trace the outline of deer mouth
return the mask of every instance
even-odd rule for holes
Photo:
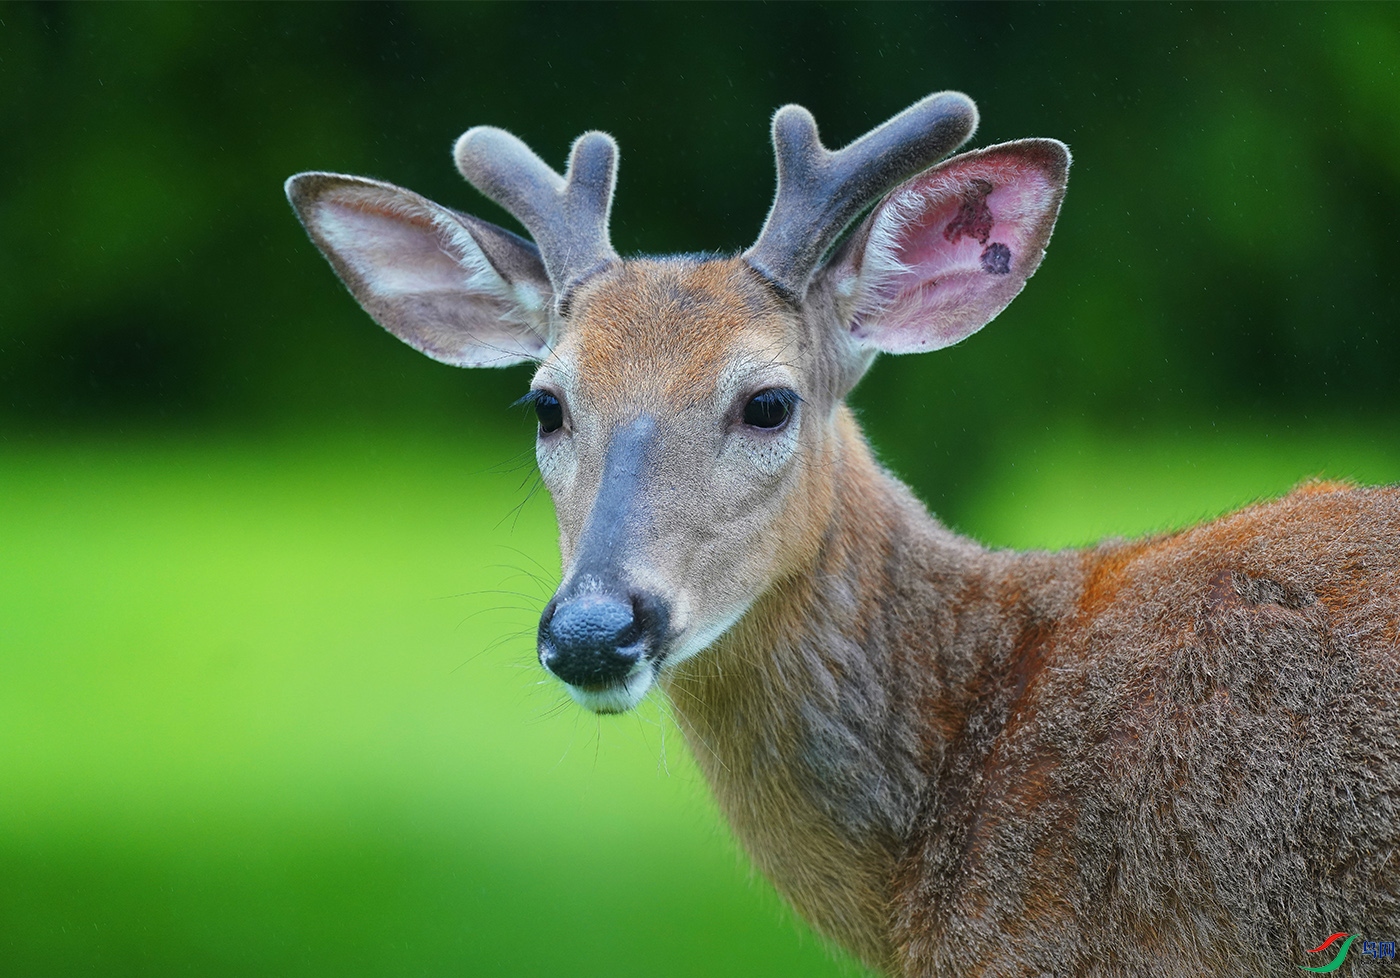
[[[620,714],[633,709],[644,697],[654,683],[656,676],[656,667],[648,660],[641,660],[633,668],[631,672],[620,680],[611,683],[583,686],[565,682],[565,686],[571,698],[580,705],[598,714]]]

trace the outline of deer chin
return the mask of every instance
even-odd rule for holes
[[[609,686],[588,688],[565,683],[569,695],[580,705],[598,714],[619,714],[629,711],[639,703],[654,683],[656,676],[656,668],[651,662],[643,660],[619,683]]]

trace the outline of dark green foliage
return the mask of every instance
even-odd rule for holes
[[[1397,408],[1400,187],[1400,11],[1389,5],[1324,6],[520,5],[10,5],[0,15],[0,430],[15,434],[49,426],[352,420],[400,414],[408,424],[517,424],[502,408],[526,388],[523,370],[467,375],[428,362],[379,331],[355,308],[297,226],[279,191],[287,174],[313,167],[379,176],[510,227],[510,220],[459,180],[448,157],[452,139],[473,123],[506,126],[560,166],[571,138],[592,126],[613,132],[623,148],[612,238],[622,253],[745,248],[757,233],[774,187],[767,117],[786,100],[811,107],[829,144],[839,145],[931,90],[957,87],[977,99],[984,123],[973,145],[1038,134],[1065,139],[1076,153],[1069,194],[1045,267],[996,325],[962,346],[933,357],[886,359],[857,394],[876,446],[940,508],[955,510],[994,440],[1053,418],[1124,427],[1174,420],[1282,426],[1309,416],[1368,416]]]

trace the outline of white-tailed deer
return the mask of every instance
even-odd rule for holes
[[[383,326],[430,357],[462,367],[537,362],[529,397],[539,416],[537,461],[559,517],[564,576],[538,627],[539,658],[587,708],[623,712],[659,684],[740,840],[782,893],[815,927],[874,967],[898,975],[1170,975],[1287,973],[1333,932],[1400,939],[1400,491],[1320,483],[1181,533],[1066,552],[992,552],[943,528],[873,457],[844,399],[877,354],[936,350],[973,334],[1008,304],[1039,265],[1064,192],[1070,154],[1056,140],[1024,139],[940,160],[970,137],[978,116],[965,95],[944,92],[921,101],[837,153],[823,148],[809,112],[787,105],[773,117],[778,193],[756,244],[739,256],[620,259],[608,238],[617,147],[598,131],[577,139],[563,178],[508,132],[475,127],[456,143],[455,162],[468,181],[519,219],[535,243],[384,182],[323,172],[293,176],[286,190],[309,234],[360,303]]]

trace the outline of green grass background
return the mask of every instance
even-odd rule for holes
[[[551,510],[535,484],[527,445],[470,433],[406,438],[401,431],[306,431],[269,438],[206,435],[10,443],[0,457],[0,971],[22,976],[852,975],[859,969],[824,948],[745,865],[660,702],[625,717],[600,719],[573,708],[533,662],[532,629],[557,567]],[[1388,424],[1368,430],[1171,431],[1117,438],[1082,429],[1029,431],[985,467],[984,486],[951,522],[995,545],[1057,546],[1182,524],[1325,474],[1374,482],[1400,480],[1400,448]]]

